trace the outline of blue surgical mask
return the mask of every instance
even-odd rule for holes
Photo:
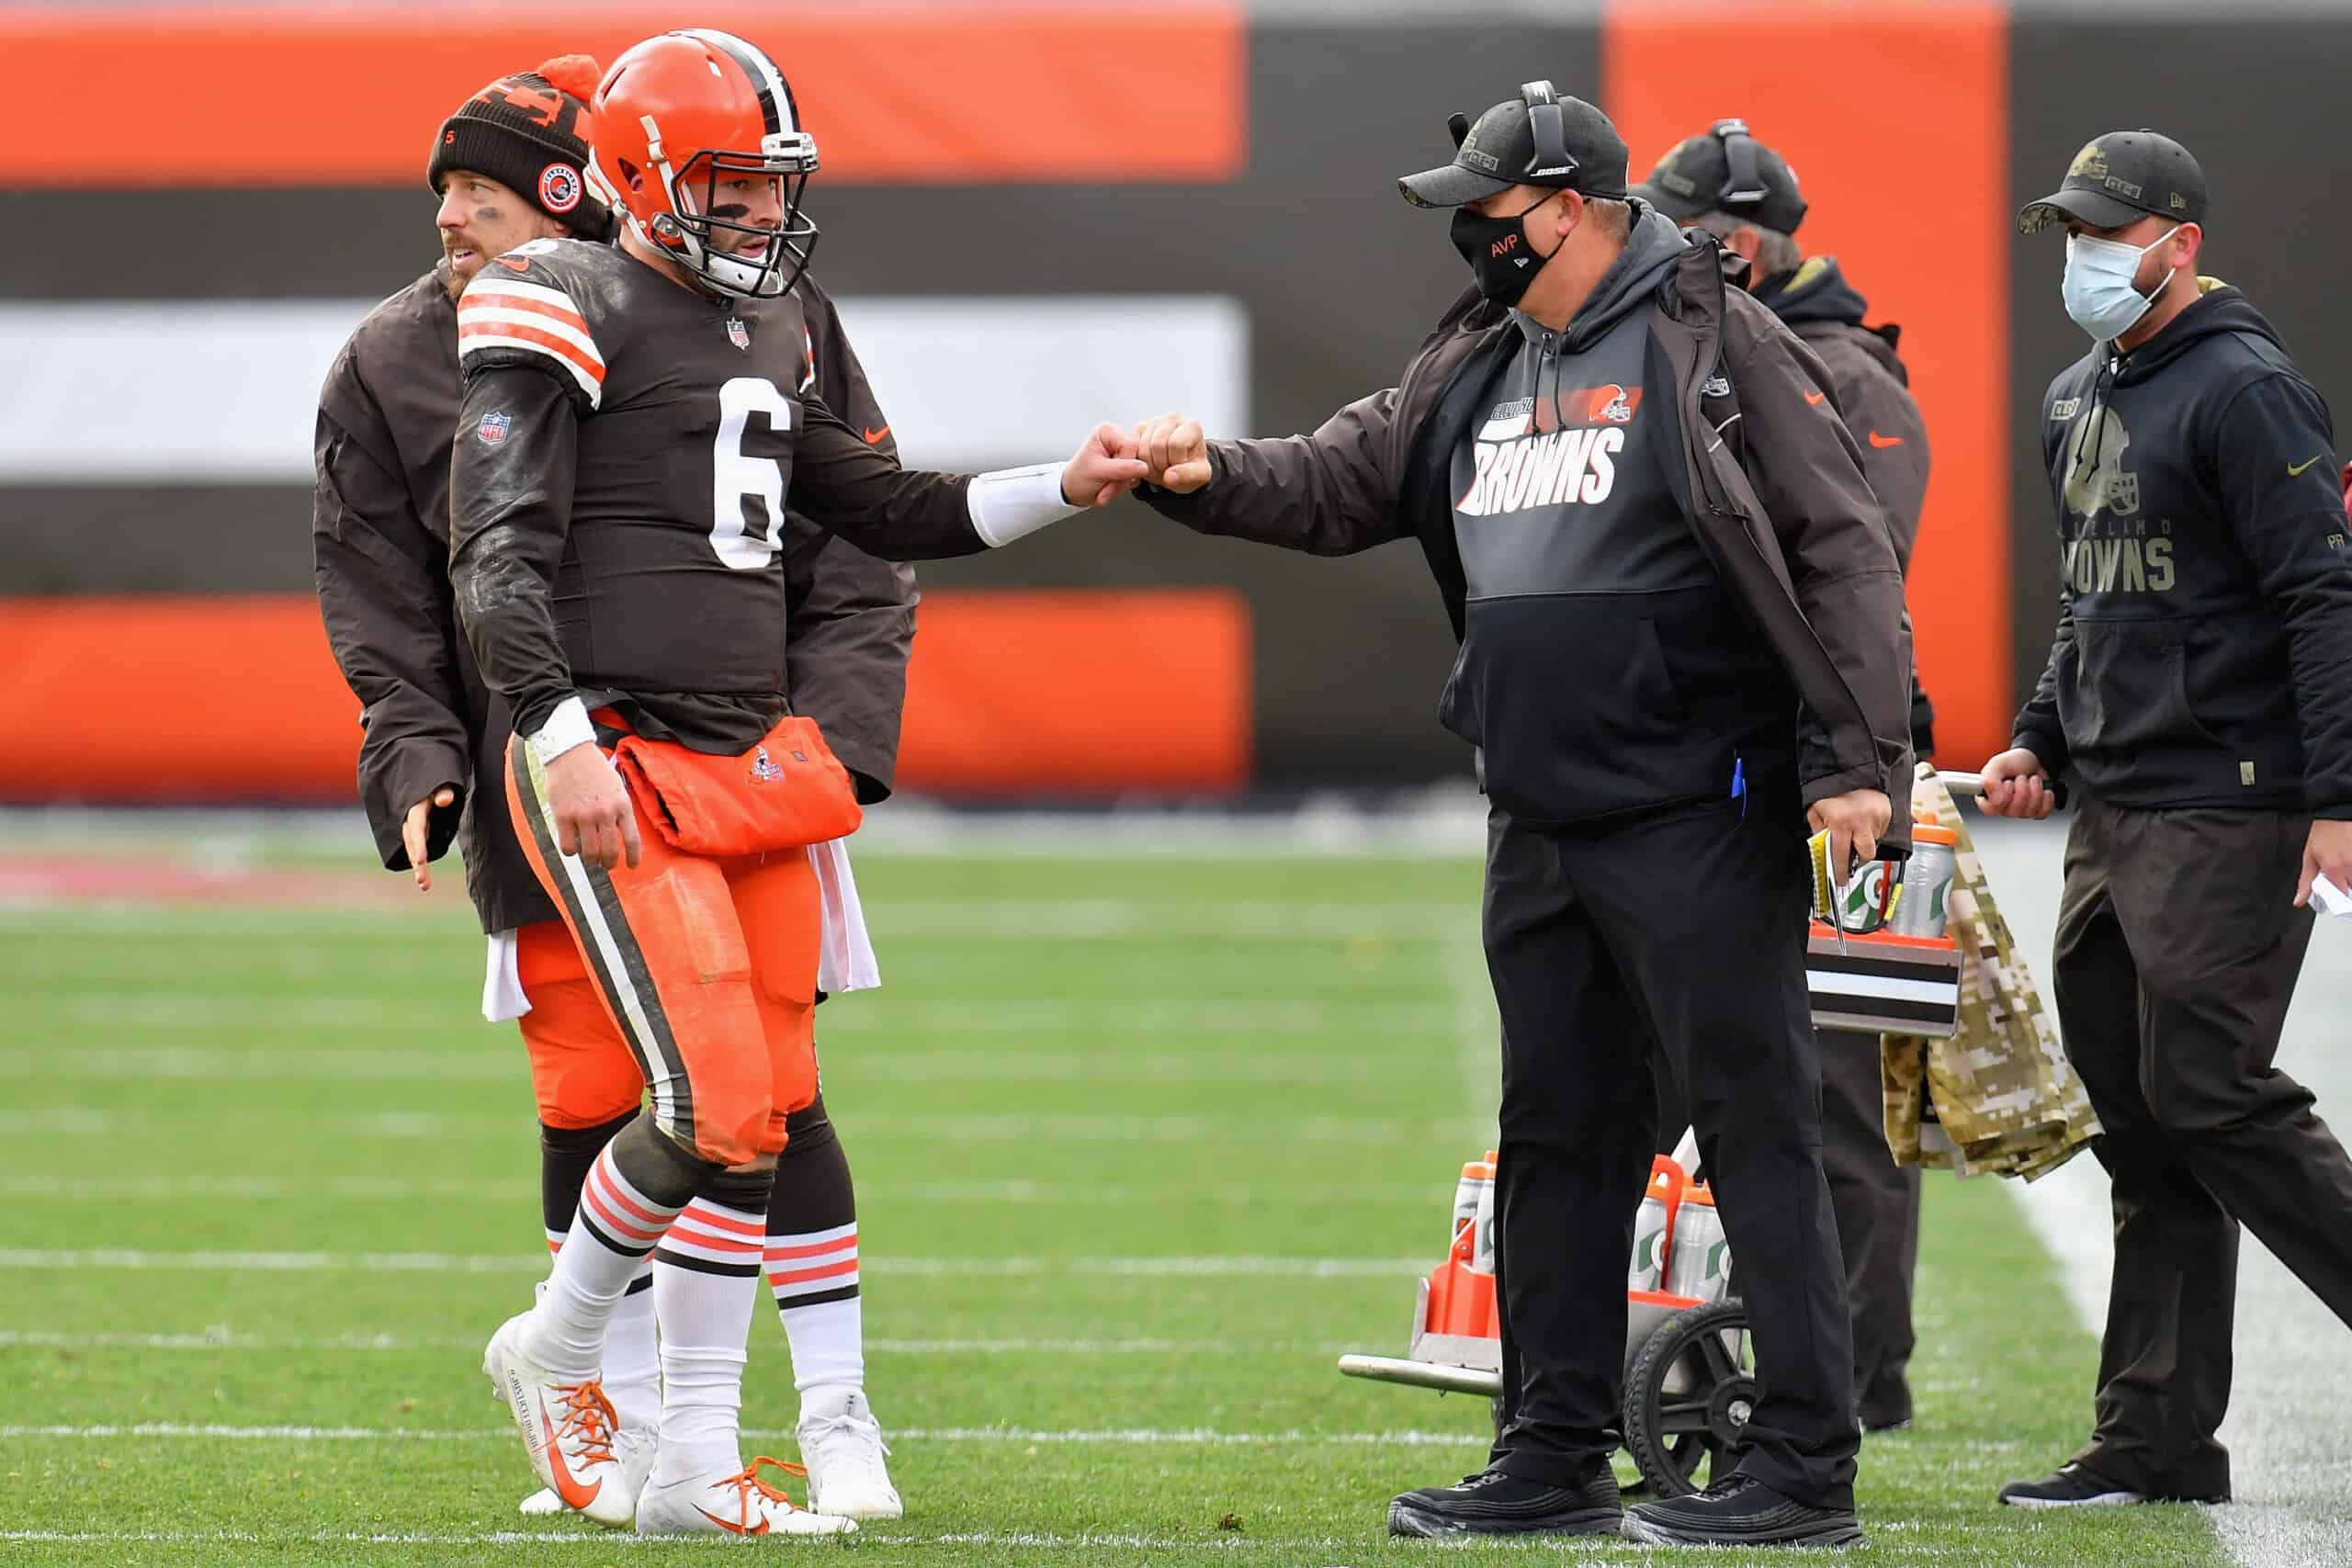
[[[2167,242],[2179,224],[2146,246],[2135,248],[2122,243],[2070,233],[2061,289],[2065,310],[2072,320],[2097,342],[2111,342],[2130,330],[2152,309],[2165,284],[2144,297],[2134,286],[2141,257]]]

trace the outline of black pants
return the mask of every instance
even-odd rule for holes
[[[1921,1181],[1919,1168],[1897,1167],[1886,1144],[1880,1039],[1877,1035],[1828,1030],[1819,1032],[1823,1086],[1823,1163],[1844,1261],[1850,1308],[1858,1417],[1866,1428],[1883,1427],[1908,1421],[1913,1414],[1906,1368],[1916,1345],[1912,1309],[1918,1246]]]
[[[2313,1095],[2271,1064],[2312,930],[2312,912],[2290,908],[2309,819],[2268,811],[2120,809],[2085,795],[2075,807],[2054,963],[2055,996],[2067,1051],[2107,1131],[2095,1151],[2111,1177],[2116,1256],[2091,1443],[2076,1457],[2103,1477],[2152,1495],[2208,1498],[2229,1494],[2228,1454],[2214,1437],[2228,1406],[2240,1222],[2341,1317],[2352,1323],[2352,1161],[2313,1110]]]
[[[1816,1506],[1850,1506],[1856,1438],[1844,1276],[1821,1167],[1819,1071],[1803,970],[1805,883],[1801,818],[1758,804],[1748,817],[1731,802],[1675,808],[1601,830],[1550,831],[1491,813],[1484,922],[1487,953],[1504,1032],[1497,1207],[1504,1269],[1500,1282],[1515,1382],[1493,1459],[1507,1473],[1565,1483],[1618,1446],[1633,1226],[1656,1138],[1653,1044],[1679,1079],[1717,1198],[1751,1322],[1762,1393],[1738,1467],[1786,1495]]]

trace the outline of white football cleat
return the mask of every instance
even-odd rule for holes
[[[623,1427],[615,1434],[614,1448],[622,1468],[623,1483],[631,1496],[641,1491],[652,1470],[657,1446],[656,1436],[635,1427]],[[520,1502],[519,1512],[526,1517],[550,1517],[571,1512],[552,1489],[543,1488]]]
[[[608,1529],[627,1529],[634,1520],[636,1498],[614,1446],[616,1416],[595,1378],[566,1382],[523,1356],[516,1342],[530,1313],[510,1318],[492,1337],[484,1352],[483,1369],[521,1430],[534,1472],[565,1506]]]
[[[878,1423],[862,1390],[851,1389],[842,1397],[828,1388],[805,1404],[796,1434],[808,1479],[809,1506],[816,1511],[863,1520],[894,1520],[903,1517],[903,1504],[891,1481],[884,1460],[888,1451]]]
[[[787,1473],[806,1473],[798,1467],[761,1455],[740,1472],[707,1473],[672,1483],[650,1482],[637,1499],[636,1529],[641,1535],[707,1534],[712,1535],[816,1537],[855,1534],[858,1524],[848,1518],[802,1510],[784,1492],[758,1479],[760,1466],[772,1466]]]

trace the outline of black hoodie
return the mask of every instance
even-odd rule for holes
[[[2306,811],[2322,818],[2352,818],[2352,560],[2326,404],[2295,368],[2274,328],[2236,289],[2202,278],[2203,296],[2148,343],[2120,358],[2104,343],[2054,380],[2046,398],[2043,444],[2062,541],[2062,613],[2049,663],[2016,724],[2016,744],[2030,749],[2053,773],[2069,765],[2103,801],[2135,807],[2231,807]]]
[[[1724,588],[1679,503],[1666,467],[1683,448],[1669,377],[1649,371],[1649,314],[1687,244],[1663,220],[1637,224],[1623,251],[1562,332],[1512,311],[1511,343],[1449,459],[1455,542],[1465,577],[1464,644],[1439,707],[1445,727],[1479,748],[1485,786],[1497,804],[1527,821],[1576,822],[1738,793],[1759,772],[1792,772],[1796,699]]]

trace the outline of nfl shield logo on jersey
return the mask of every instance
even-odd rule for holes
[[[740,350],[748,351],[750,336],[746,323],[739,318],[729,318],[725,324],[729,341]]]
[[[503,412],[494,412],[483,417],[477,429],[478,437],[484,445],[494,446],[502,444],[506,437],[512,419]]]
[[[767,782],[784,777],[784,770],[772,761],[764,745],[760,745],[755,750],[755,756],[749,776],[755,781]]]

